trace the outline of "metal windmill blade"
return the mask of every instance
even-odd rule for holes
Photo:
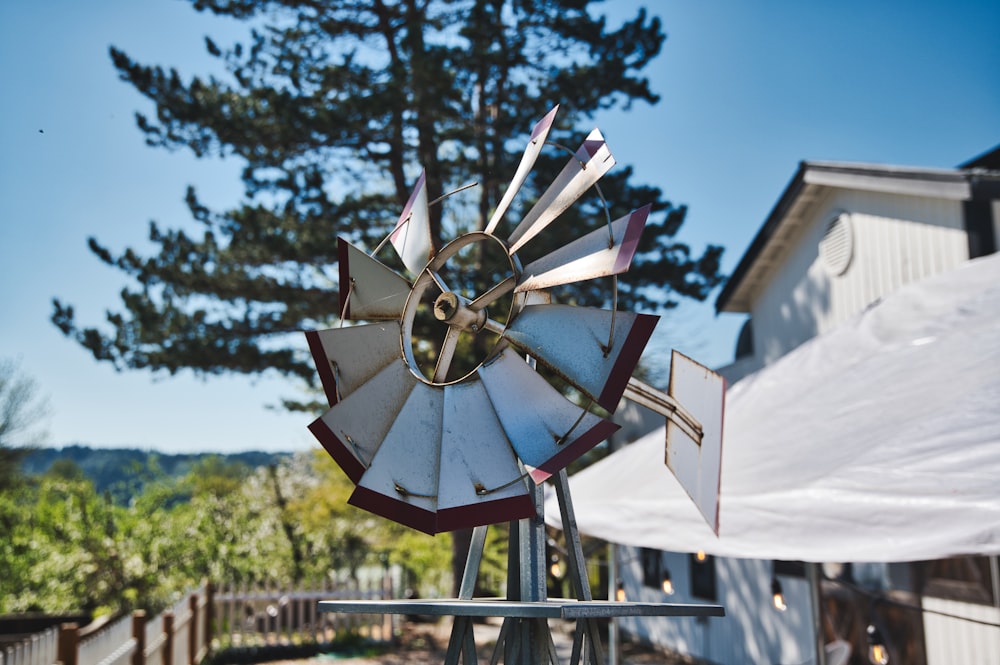
[[[648,315],[566,305],[534,305],[526,307],[503,334],[510,342],[547,365],[604,408],[613,411],[619,402],[641,353],[653,331],[659,317]]]
[[[340,317],[370,323],[306,333],[331,408],[309,428],[356,485],[350,503],[428,533],[531,517],[535,511],[530,482],[541,482],[608,437],[618,426],[589,409],[592,404],[614,411],[658,317],[611,310],[550,304],[546,288],[626,272],[650,210],[647,206],[578,239],[522,268],[516,251],[539,235],[607,172],[615,162],[599,130],[593,131],[506,240],[495,233],[533,166],[553,124],[556,108],[535,125],[515,176],[483,232],[467,232],[435,251],[430,235],[426,178],[422,172],[388,239],[412,278],[402,277],[374,257],[385,241],[371,255],[340,240]],[[580,405],[548,382],[557,375],[584,401]],[[463,261],[468,252],[475,252],[476,262]],[[533,367],[536,360],[547,369],[545,375]],[[482,284],[484,274],[494,277],[493,284]]]
[[[567,399],[541,377],[520,357],[507,348],[493,361],[483,366],[480,373],[500,420],[503,424],[509,440],[531,476],[537,482],[541,482],[607,438],[618,429],[619,425],[582,410]]]
[[[615,275],[627,271],[637,248],[638,241],[645,226],[651,206],[647,205],[611,223],[611,240],[607,229],[600,228],[526,265],[515,289],[516,292],[535,290],[606,276]]]
[[[389,235],[389,239],[407,268],[413,273],[418,273],[423,267],[432,253],[433,245],[431,234],[425,174],[422,170],[415,187],[400,216],[394,229]]]
[[[354,483],[358,482],[395,421],[400,408],[418,382],[403,363],[393,361],[310,425],[308,428]]]
[[[515,175],[485,229],[485,233],[493,233],[529,174],[544,145],[555,118],[559,106],[555,105],[534,127],[530,138]]]
[[[535,509],[518,463],[518,457],[511,445],[504,445],[506,437],[502,424],[491,406],[490,398],[482,381],[471,380],[445,387],[441,450],[440,475],[444,478],[466,478],[468,482],[441,483],[438,497],[438,529],[446,531],[534,516]],[[474,435],[469,436],[469,414],[478,414]]]
[[[442,430],[443,392],[418,381],[410,392],[349,500],[351,504],[427,533],[437,533],[437,503]],[[419,449],[414,451],[415,443]]]
[[[364,252],[342,239],[338,239],[340,298],[341,319],[350,319],[389,320],[398,319],[402,312],[412,285],[406,280],[380,262],[370,257]]]
[[[331,406],[337,404],[343,396],[352,392],[371,378],[383,368],[399,358],[399,343],[400,327],[398,322],[391,321],[341,328],[307,332],[306,337],[325,392]]]
[[[508,239],[511,253],[515,252],[542,231],[615,165],[615,161],[599,129],[594,129],[588,136],[554,181],[518,225]]]

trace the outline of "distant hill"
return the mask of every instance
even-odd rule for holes
[[[71,445],[61,448],[39,448],[31,451],[22,462],[22,470],[29,475],[44,474],[58,460],[71,460],[94,485],[98,493],[109,493],[118,501],[126,501],[134,495],[140,493],[145,483],[158,477],[181,477],[187,474],[198,461],[211,457],[218,457],[230,462],[245,465],[251,469],[276,463],[292,455],[289,453],[272,453],[253,451],[227,454],[215,453],[196,453],[170,454],[147,450],[124,448],[105,449],[79,445]]]

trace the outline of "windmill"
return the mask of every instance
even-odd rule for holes
[[[553,303],[550,288],[626,272],[651,208],[643,207],[601,227],[523,265],[518,253],[549,227],[616,163],[599,129],[589,134],[532,208],[504,235],[500,235],[508,210],[539,156],[555,119],[557,106],[536,124],[511,183],[483,231],[466,232],[437,250],[432,244],[426,178],[422,172],[391,233],[371,254],[339,238],[340,319],[357,323],[306,334],[330,408],[309,428],[355,485],[349,503],[427,533],[476,528],[459,598],[445,601],[322,601],[322,611],[446,614],[456,616],[447,662],[475,662],[471,617],[505,616],[498,646],[507,662],[556,662],[546,619],[556,617],[579,619],[572,660],[602,661],[595,618],[626,615],[720,615],[722,607],[593,602],[588,586],[564,468],[619,428],[609,418],[624,395],[665,415],[675,427],[668,427],[667,461],[705,514],[718,513],[717,454],[704,452],[721,448],[721,377],[674,353],[670,393],[664,394],[630,377],[659,317],[617,310],[617,280],[611,309]],[[558,495],[570,550],[569,563],[577,600],[557,601],[546,599],[544,528],[541,483],[551,479]],[[472,597],[488,524],[513,521],[509,585],[507,600],[475,601]],[[484,286],[463,276],[464,254],[477,252],[476,267],[489,263],[497,282]],[[463,364],[456,352],[468,337],[484,339],[481,356]],[[388,243],[405,275],[375,257]],[[695,396],[695,408],[681,406],[687,394]]]

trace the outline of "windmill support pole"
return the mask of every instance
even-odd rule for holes
[[[484,550],[488,526],[478,526],[474,528],[460,589],[459,599],[468,600],[473,598],[479,570]]]
[[[535,516],[518,521],[519,546],[520,600],[530,602],[544,601],[547,597],[546,580],[546,540],[544,516],[544,494],[542,486],[528,480],[536,510]]]
[[[618,556],[616,543],[608,543],[608,598],[614,598],[617,590],[618,566]],[[608,624],[608,665],[618,665],[618,655],[619,651],[618,647],[619,639],[617,617],[611,617]]]
[[[822,598],[821,575],[821,566],[817,563],[806,562],[805,566],[810,589],[810,612],[813,622],[815,652],[817,665],[827,665],[826,658]]]

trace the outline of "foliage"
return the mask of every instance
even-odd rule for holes
[[[0,358],[0,488],[11,484],[17,477],[16,471],[22,461],[31,451],[30,444],[36,443],[42,434],[36,430],[48,413],[48,401],[39,395],[37,385],[33,379],[23,374],[16,361]]]
[[[212,454],[206,453],[169,453],[131,448],[101,449],[83,445],[68,445],[60,448],[38,447],[27,452],[20,464],[22,470],[29,475],[44,474],[53,464],[66,460],[73,461],[94,485],[99,494],[109,493],[116,503],[126,504],[141,493],[146,485],[167,478],[179,479],[189,474]],[[289,454],[254,451],[228,453],[225,457],[226,462],[253,468],[277,463]]]
[[[448,573],[449,538],[417,538],[391,523],[349,506],[345,501],[351,485],[324,453],[315,451],[285,458],[273,465],[254,469],[219,456],[205,456],[180,478],[155,473],[127,503],[115,502],[110,493],[100,493],[72,459],[54,461],[46,472],[0,488],[0,525],[5,537],[0,540],[0,613],[30,611],[99,613],[137,608],[157,611],[205,578],[235,584],[306,582],[332,576],[342,581],[365,568],[397,563],[406,567],[411,581],[430,593],[439,590]]]

